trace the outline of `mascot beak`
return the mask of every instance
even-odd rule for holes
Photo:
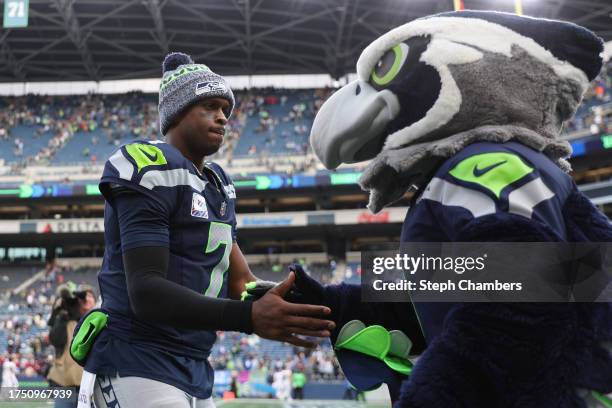
[[[356,80],[346,85],[331,96],[322,106],[316,116],[311,130],[310,143],[316,155],[328,169],[334,169],[342,163],[355,163],[373,158],[381,151],[386,137],[386,127],[398,114],[400,110],[400,104],[398,98],[389,90],[376,91],[370,84],[361,80]]]

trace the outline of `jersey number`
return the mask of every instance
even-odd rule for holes
[[[219,262],[215,266],[211,272],[209,285],[204,294],[205,296],[216,297],[218,296],[223,285],[224,275],[229,267],[229,257],[232,247],[232,241],[231,226],[223,223],[211,222],[210,225],[208,242],[205,251],[206,254],[212,253],[221,245],[223,245],[223,254]]]

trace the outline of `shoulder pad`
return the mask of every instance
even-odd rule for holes
[[[445,162],[438,170],[421,197],[438,202],[445,206],[461,207],[468,210],[475,217],[498,212],[507,212],[531,218],[535,209],[540,203],[548,202],[545,207],[539,206],[542,212],[556,215],[563,200],[564,181],[555,174],[549,167],[555,167],[557,171],[561,172],[552,162],[541,153],[513,144],[483,143],[469,146]]]
[[[151,143],[138,141],[126,144],[122,146],[114,152],[108,160],[105,166],[103,177],[111,177],[113,173],[118,172],[118,177],[124,180],[131,181],[146,171],[154,168],[158,169],[176,166],[169,166],[169,162],[177,162],[164,151],[164,143]]]
[[[106,163],[101,183],[114,182],[126,185],[136,186],[150,190],[156,187],[174,187],[182,185],[189,185],[198,191],[203,190],[206,183],[195,174],[193,166],[187,159],[183,157],[177,149],[165,143],[159,142],[143,142],[139,141],[124,145],[113,154]]]
[[[131,143],[124,146],[125,151],[127,154],[133,161],[139,174],[144,168],[151,166],[163,166],[169,164],[162,150],[154,144],[142,143]]]

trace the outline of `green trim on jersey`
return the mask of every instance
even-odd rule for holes
[[[156,165],[163,165],[168,164],[162,150],[153,145],[134,143],[125,146],[126,152],[135,160],[137,167],[137,174],[145,167]]]
[[[489,190],[499,199],[503,189],[534,171],[534,169],[526,164],[518,155],[512,153],[500,152],[493,152],[474,155],[465,159],[459,163],[449,172],[453,177],[463,181],[477,184]]]
[[[592,390],[592,394],[604,407],[608,408],[612,408],[612,398]]]
[[[220,260],[211,271],[209,285],[204,294],[205,296],[218,297],[223,285],[223,278],[230,265],[229,259],[233,244],[231,226],[227,224],[218,222],[211,222],[209,228],[208,242],[205,249],[205,253],[208,254],[213,252],[222,245],[224,245],[224,251]]]

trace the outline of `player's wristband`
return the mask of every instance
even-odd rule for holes
[[[229,331],[237,331],[249,334],[253,333],[252,314],[252,302],[246,302],[234,300],[231,300],[227,302],[222,313],[222,318],[220,319],[221,325],[220,330]]]

